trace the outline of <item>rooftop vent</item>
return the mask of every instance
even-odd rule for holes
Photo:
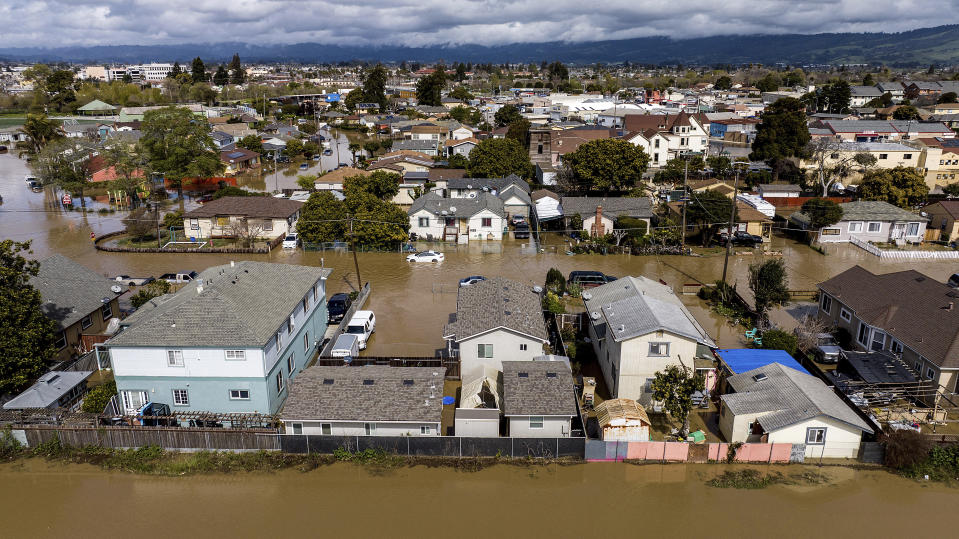
[[[363,381],[363,385],[369,386],[374,384],[374,380],[372,379],[364,379]]]
[[[581,295],[581,297],[585,300],[590,300],[592,299],[592,295],[588,292],[583,292]]]
[[[410,379],[407,379],[403,380],[403,385],[407,386],[411,386],[414,385],[414,380]]]
[[[595,311],[590,313],[590,317],[594,320],[598,320],[600,318],[600,314],[597,312]]]
[[[519,372],[518,375],[519,378],[527,378],[529,377],[529,373],[525,372]]]
[[[328,378],[323,380],[323,384],[326,385],[332,385],[334,384],[334,380]]]
[[[766,374],[764,373],[760,373],[755,375],[754,374],[753,378],[755,382],[759,382],[767,379],[768,378]]]
[[[547,372],[546,375],[547,378],[557,378],[557,373],[553,372]]]

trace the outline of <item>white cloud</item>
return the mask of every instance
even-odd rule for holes
[[[682,38],[735,34],[900,31],[959,22],[956,0],[673,0],[665,3],[642,0],[549,0],[527,1],[489,0],[21,0],[0,0],[0,27],[5,47],[40,46],[241,42],[265,44],[315,42],[349,45],[383,44],[416,46],[451,43],[495,44],[552,41],[590,41],[651,36]]]

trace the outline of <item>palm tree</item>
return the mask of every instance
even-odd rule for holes
[[[348,148],[352,155],[353,166],[356,167],[356,154],[361,148],[360,143],[352,142],[348,144]]]
[[[28,114],[27,118],[24,123],[17,131],[24,134],[29,138],[33,153],[38,154],[46,144],[54,140],[63,136],[63,132],[58,122],[50,119],[44,114]]]

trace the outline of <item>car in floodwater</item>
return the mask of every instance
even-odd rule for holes
[[[472,285],[487,280],[482,276],[477,275],[473,276],[469,276],[459,280],[459,287],[464,287]]]
[[[299,246],[300,242],[299,238],[298,233],[293,232],[288,234],[284,239],[282,243],[282,249],[295,249]]]
[[[405,259],[409,262],[441,262],[445,259],[445,255],[442,253],[434,251],[424,251],[408,255]]]

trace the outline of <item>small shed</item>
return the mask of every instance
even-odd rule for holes
[[[84,115],[92,115],[96,116],[113,115],[116,113],[116,107],[99,100],[94,100],[77,109],[78,112]]]
[[[651,423],[643,406],[633,399],[619,398],[604,401],[596,407],[597,417],[604,441],[649,441],[649,430]]]

